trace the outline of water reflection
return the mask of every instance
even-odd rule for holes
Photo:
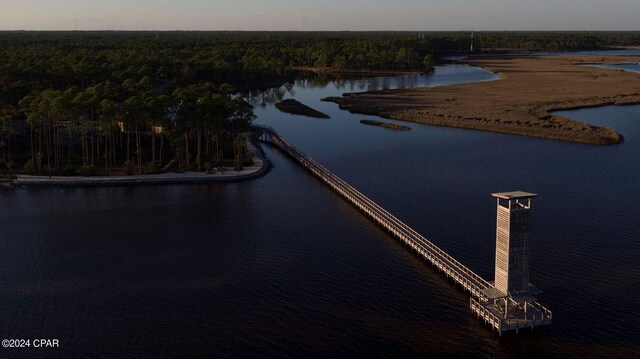
[[[499,79],[496,75],[481,68],[463,64],[448,64],[437,66],[430,74],[408,74],[397,76],[367,76],[303,73],[292,83],[287,83],[281,87],[248,92],[242,94],[248,102],[257,107],[263,108],[276,103],[285,98],[296,98],[297,89],[306,94],[315,90],[327,92],[327,96],[339,96],[346,92],[358,92],[373,91],[403,88],[426,87],[464,83],[490,81]]]
[[[295,96],[295,92],[294,87],[292,83],[287,83],[280,87],[251,91],[238,95],[244,97],[246,101],[255,107],[259,107],[263,108],[276,103],[282,100],[286,96]]]

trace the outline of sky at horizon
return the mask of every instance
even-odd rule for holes
[[[259,0],[154,0],[0,0],[0,30],[73,30],[77,24],[79,30],[208,30],[319,31],[367,31],[371,30],[390,31],[454,31],[475,29],[481,31],[533,31],[537,30],[596,31],[640,31],[640,0],[612,0],[608,1],[584,0],[406,0],[385,1],[381,0],[273,0],[269,1]]]

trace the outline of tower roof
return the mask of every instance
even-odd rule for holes
[[[525,198],[529,198],[537,196],[537,194],[520,191],[514,191],[510,192],[492,193],[492,196],[503,199],[510,199]]]

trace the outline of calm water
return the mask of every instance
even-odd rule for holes
[[[435,85],[491,80],[494,76],[474,67],[440,67],[431,77],[361,79],[319,83],[309,80],[255,98],[259,123],[272,125],[290,141],[488,279],[493,275],[495,210],[491,192],[520,189],[540,193],[533,206],[532,282],[545,292],[539,299],[554,311],[555,323],[551,328],[530,334],[498,337],[468,312],[468,296],[280,153],[265,148],[276,169],[259,180],[237,184],[86,189],[24,189],[0,191],[0,329],[3,338],[57,338],[62,342],[60,350],[0,351],[4,354],[131,357],[143,355],[242,356],[246,357],[299,356],[431,356],[632,357],[639,352],[640,315],[637,308],[640,291],[640,224],[635,218],[640,210],[640,106],[610,107],[561,113],[576,119],[616,128],[627,140],[619,146],[595,146],[410,124],[412,131],[398,132],[359,124],[365,116],[349,114],[318,99],[347,92],[386,87]],[[331,116],[327,121],[282,114],[269,104],[274,98],[293,97]]]
[[[636,63],[632,64],[622,64],[610,65],[606,64],[592,65],[584,65],[587,66],[595,67],[599,68],[614,69],[622,70],[634,73],[640,73],[640,63]]]

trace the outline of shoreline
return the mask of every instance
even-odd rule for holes
[[[317,74],[343,75],[382,76],[422,75],[431,73],[434,69],[433,67],[425,70],[357,70],[349,69],[339,70],[328,67],[289,67],[288,71],[307,72],[311,72]]]
[[[598,56],[583,55],[577,56],[500,57],[468,59],[465,63],[483,68],[496,74],[500,79],[496,81],[474,83],[428,88],[401,89],[342,94],[344,97],[331,97],[323,100],[334,102],[341,108],[354,113],[379,116],[384,118],[437,126],[459,128],[574,142],[597,144],[614,144],[622,142],[623,137],[613,129],[600,127],[567,118],[554,114],[558,111],[614,105],[631,105],[640,104],[640,76],[629,72],[578,65],[616,63],[623,61],[639,61],[639,56],[602,55]]]
[[[254,165],[246,167],[240,171],[231,170],[220,173],[208,174],[200,172],[190,172],[178,173],[174,172],[158,174],[120,176],[51,176],[14,175],[15,179],[0,182],[0,187],[12,188],[23,187],[107,187],[122,186],[155,185],[198,184],[240,182],[255,179],[266,175],[272,168],[272,164],[267,158],[262,148],[253,138],[249,143],[250,150],[254,155]]]
[[[359,123],[369,126],[379,127],[392,130],[399,131],[407,131],[411,130],[411,127],[382,121],[364,119],[359,121],[361,122]]]

